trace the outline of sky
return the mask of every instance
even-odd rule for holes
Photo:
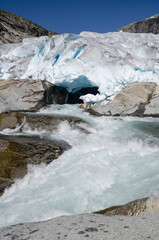
[[[116,30],[130,23],[138,21],[159,13],[159,0],[73,0],[30,0],[0,0],[0,9],[15,13],[32,21],[42,26],[47,29],[60,33],[73,33],[78,34],[83,31],[89,31],[102,33],[111,32]]]

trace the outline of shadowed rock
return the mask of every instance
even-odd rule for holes
[[[68,92],[65,88],[51,84],[53,85],[51,86],[45,91],[44,96],[44,100],[46,104],[62,104],[67,103],[68,96]]]

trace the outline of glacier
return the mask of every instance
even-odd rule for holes
[[[65,88],[70,92],[75,92],[82,88],[91,87],[97,87],[99,92],[96,96],[89,94],[81,97],[82,100],[88,102],[94,102],[112,97],[125,86],[133,82],[153,81],[154,82],[159,83],[159,35],[139,33],[141,34],[119,32],[105,33],[82,32],[78,35],[72,34],[67,34],[55,35],[50,38],[46,36],[36,38],[24,39],[22,43],[10,44],[4,44],[0,45],[0,79],[27,79],[44,80]]]

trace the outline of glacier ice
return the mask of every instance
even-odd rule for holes
[[[83,32],[78,35],[70,34],[55,35],[50,38],[46,36],[36,38],[24,39],[22,43],[10,44],[4,44],[0,45],[0,79],[27,79],[31,78],[36,79],[46,80],[58,85],[65,87],[68,91],[73,92],[85,87],[98,87],[101,95],[93,96],[94,95],[84,96],[81,98],[85,101],[98,101],[112,96],[126,85],[130,84],[131,82],[144,81],[151,81],[159,83],[159,35],[147,34],[139,34],[119,32],[99,34],[100,33]]]

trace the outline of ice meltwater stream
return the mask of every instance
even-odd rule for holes
[[[63,139],[71,144],[72,148],[66,152],[55,161],[48,165],[42,164],[38,166],[28,165],[29,172],[23,179],[19,180],[10,188],[6,190],[4,194],[0,199],[0,226],[2,226],[29,221],[39,221],[66,214],[75,214],[87,212],[93,212],[114,205],[124,204],[129,201],[158,193],[159,187],[159,120],[151,118],[141,118],[127,117],[123,118],[101,117],[91,116],[80,109],[78,105],[54,105],[40,111],[40,114],[57,114],[75,116],[84,119],[87,123],[81,125],[91,133],[87,134],[79,129],[72,129],[66,121],[61,123],[56,131],[49,133],[35,131],[30,133],[29,127],[24,134],[38,134],[53,138]],[[2,133],[9,134],[18,134],[7,130]]]

